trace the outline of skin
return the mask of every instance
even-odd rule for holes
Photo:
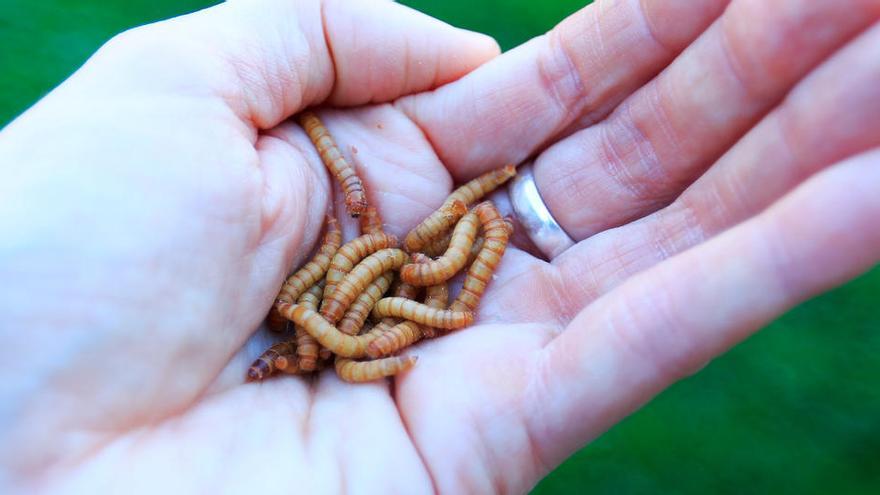
[[[0,481],[4,491],[164,492],[361,491],[412,493],[524,492],[567,456],[661,391],[794,305],[866,271],[880,259],[880,130],[874,121],[880,112],[880,3],[732,0],[666,0],[599,2],[566,20],[550,33],[474,69],[498,54],[493,41],[447,27],[392,3],[239,1],[123,34],[104,47],[86,66],[0,134],[0,233],[0,342]],[[554,215],[580,243],[549,263],[513,246],[508,250],[472,328],[417,345],[418,364],[393,383],[345,384],[328,371],[311,381],[290,375],[259,384],[243,384],[245,369],[269,343],[259,326],[289,268],[299,265],[318,240],[331,182],[303,132],[284,119],[317,103],[340,108],[319,113],[343,147],[357,145],[370,200],[381,207],[387,232],[402,236],[443,201],[455,180],[467,180],[492,167],[537,155],[536,180]]]

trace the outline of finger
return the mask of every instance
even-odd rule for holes
[[[871,28],[831,57],[796,86],[782,104],[753,129],[671,205],[636,222],[604,232],[583,241],[553,261],[564,281],[563,285],[574,307],[579,308],[616,286],[634,273],[645,269],[670,256],[683,251],[756,214],[811,175],[831,164],[880,145],[880,127],[875,125],[880,108],[880,25]]]
[[[571,127],[585,126],[604,117],[622,100],[663,68],[719,15],[728,0],[625,0],[597,2],[572,15],[547,34],[511,51],[467,77],[432,93],[404,99],[399,104],[425,132],[444,162],[458,179],[469,178],[504,163],[519,163],[553,137]],[[458,126],[448,126],[449,115],[455,115]]]
[[[836,2],[816,2],[808,0],[788,0],[770,3],[752,0],[736,0],[710,29],[654,80],[626,100],[606,120],[550,147],[535,160],[535,181],[553,216],[576,241],[648,214],[669,203],[779,101],[800,78],[880,16],[880,2],[855,0]]]
[[[880,181],[880,149],[846,161],[814,177],[761,215],[634,278],[585,309],[546,349],[542,360],[540,392],[526,417],[534,417],[530,430],[545,458],[557,463],[584,442],[596,436],[665,387],[688,374],[797,303],[841,283],[872,267],[880,258],[880,226],[876,222],[880,209],[876,186]]]
[[[390,2],[328,0],[320,1],[259,0],[228,2],[197,13],[123,33],[102,50],[87,72],[100,78],[103,89],[120,83],[127,92],[133,87],[159,88],[223,97],[242,119],[262,129],[270,128],[304,107],[326,101],[334,105],[346,106],[390,100],[399,96],[433,88],[458,78],[499,53],[497,43],[487,36],[455,28],[404,6]]]

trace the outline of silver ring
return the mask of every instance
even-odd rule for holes
[[[576,243],[570,237],[553,217],[542,199],[535,182],[531,162],[518,166],[517,174],[512,180],[508,187],[508,193],[513,210],[519,222],[524,228],[528,236],[538,249],[551,260]]]

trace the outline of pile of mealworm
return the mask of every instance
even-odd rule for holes
[[[358,218],[362,235],[344,244],[341,230],[335,218],[327,216],[323,241],[314,257],[284,282],[267,320],[270,330],[283,333],[292,322],[294,329],[291,338],[272,345],[252,365],[246,374],[249,381],[262,380],[276,373],[305,374],[324,369],[332,358],[337,375],[347,382],[364,382],[398,374],[413,367],[417,356],[398,356],[399,352],[424,338],[432,338],[469,325],[474,321],[476,308],[506,248],[514,226],[488,201],[469,207],[514,176],[515,168],[509,165],[482,175],[453,191],[439,208],[406,235],[401,250],[397,237],[383,232],[382,221],[376,209],[368,205],[363,184],[355,169],[345,158],[324,125],[313,112],[299,114],[299,122],[310,138],[323,162],[343,188],[347,213]],[[454,300],[449,302],[449,280],[461,271],[466,271],[462,287]]]

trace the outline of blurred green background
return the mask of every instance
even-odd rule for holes
[[[880,493],[880,356],[880,310],[876,307],[880,288],[880,268],[851,283],[797,308],[690,379],[676,385],[566,462],[536,487],[534,493],[542,495],[586,491],[597,493]],[[78,67],[98,47],[113,34],[133,26],[202,8],[214,2],[185,0],[0,0],[0,125],[6,124]],[[549,29],[564,16],[584,5],[585,1],[483,0],[410,1],[403,2],[460,26],[490,33],[507,49]]]

